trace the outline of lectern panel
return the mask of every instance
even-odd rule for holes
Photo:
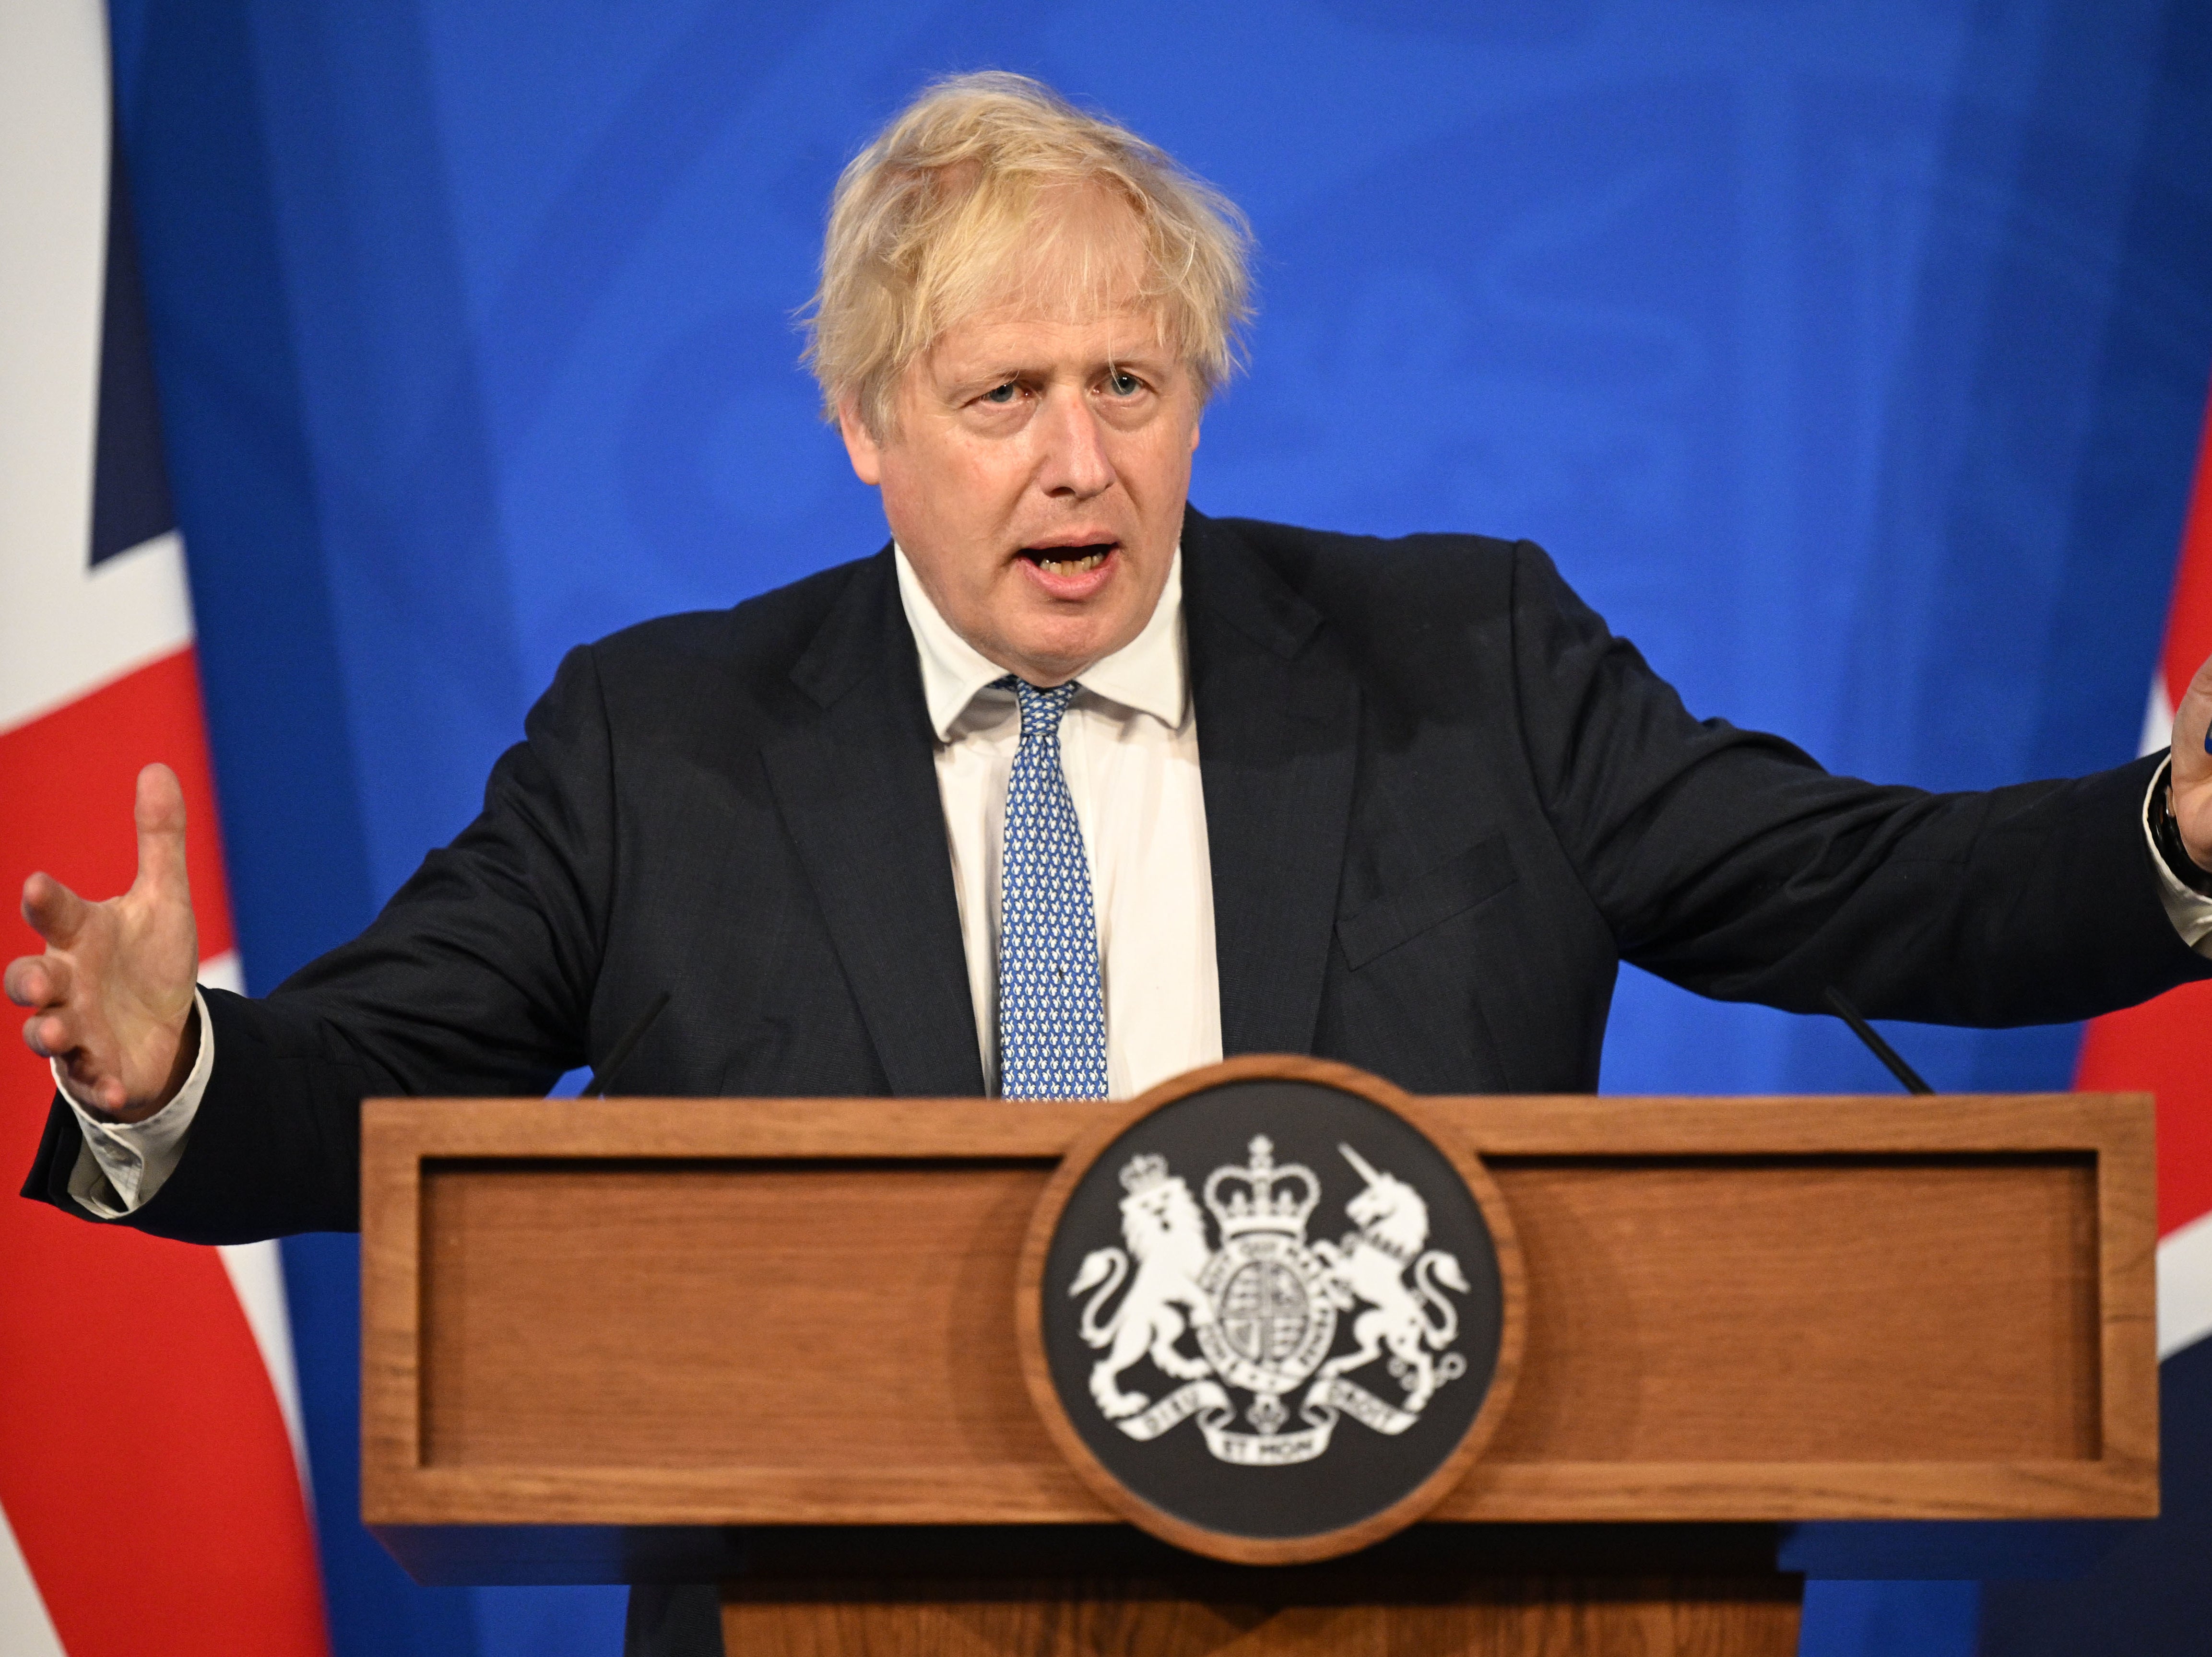
[[[374,1102],[364,1115],[364,1511],[384,1526],[555,1527],[1097,1524],[1110,1516],[1049,1440],[1025,1391],[1011,1320],[1021,1237],[1052,1169],[1108,1106],[988,1101]],[[1433,1517],[1510,1522],[2135,1515],[2156,1512],[2154,1149],[2147,1097],[2057,1096],[1930,1100],[1437,1099],[1425,1102],[1492,1168],[1524,1257],[1528,1328],[1518,1387],[1491,1444]]]
[[[432,1467],[515,1466],[837,1469],[1054,1463],[1056,1456],[1024,1389],[1008,1307],[1008,1273],[1050,1164],[912,1162],[638,1163],[453,1162],[426,1168],[423,1207],[424,1464]]]
[[[1950,1157],[1498,1160],[1492,1166],[1521,1236],[1538,1318],[1531,1319],[1520,1390],[1489,1453],[1495,1461],[1848,1462],[2087,1460],[2098,1455],[2096,1183],[2090,1157]]]

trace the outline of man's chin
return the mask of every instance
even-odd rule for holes
[[[1002,651],[988,652],[996,660],[1012,659],[1012,671],[1030,683],[1042,685],[1055,684],[1074,677],[1127,641],[1115,636],[1121,629],[1105,625],[1078,627],[1054,626],[1023,629],[1006,640]]]
[[[1054,597],[1028,568],[1012,573],[1018,579],[998,591],[991,648],[978,645],[982,652],[1035,684],[1057,683],[1074,677],[1129,643],[1142,629],[1150,615],[1134,602],[1133,568],[1118,551],[1103,567],[1090,596],[1078,600]]]

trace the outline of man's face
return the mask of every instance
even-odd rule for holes
[[[841,410],[841,428],[857,475],[879,489],[888,523],[930,598],[953,629],[985,657],[1039,686],[1060,684],[1132,640],[1153,614],[1178,543],[1201,407],[1189,370],[1160,345],[1157,311],[1139,294],[1133,277],[1106,284],[1094,304],[1009,300],[958,323],[910,366],[895,391],[896,430],[872,435],[850,403]]]

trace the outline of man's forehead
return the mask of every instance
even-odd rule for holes
[[[927,354],[932,368],[940,375],[956,375],[983,365],[1018,359],[1025,366],[1041,366],[1043,361],[1072,359],[1102,362],[1155,353],[1164,347],[1163,308],[1158,300],[1140,294],[1103,297],[1086,304],[1072,296],[1054,297],[1022,294],[978,309],[940,335]]]

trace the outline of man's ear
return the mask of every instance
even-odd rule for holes
[[[857,398],[849,394],[838,399],[838,426],[854,470],[862,483],[872,488],[880,485],[882,475],[880,445],[860,416]]]

